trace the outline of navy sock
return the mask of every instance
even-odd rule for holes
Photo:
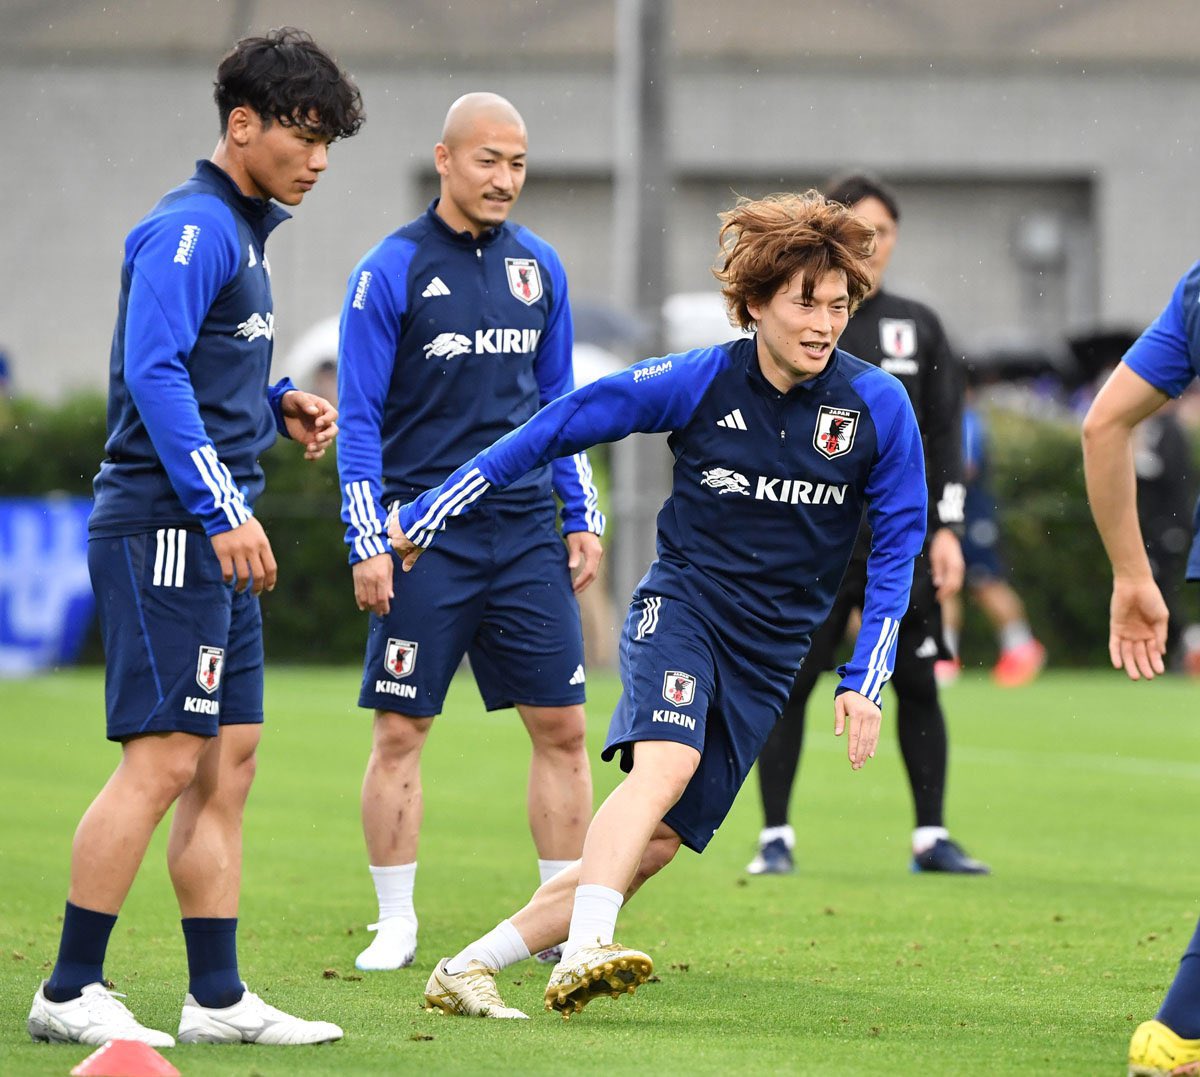
[[[66,901],[60,946],[55,966],[44,988],[45,997],[53,1002],[64,1002],[80,996],[83,987],[93,982],[103,982],[103,964],[110,935],[118,916],[94,911],[77,906]]]
[[[181,922],[185,940],[189,970],[189,992],[199,1005],[210,1008],[222,1008],[233,1005],[243,997],[244,989],[238,971],[236,947],[237,918],[183,918]]]
[[[1200,1039],[1200,923],[1182,959],[1177,973],[1160,1008],[1157,1018],[1183,1039]]]

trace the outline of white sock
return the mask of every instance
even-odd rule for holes
[[[949,839],[948,829],[944,827],[927,826],[914,828],[912,839],[912,846],[914,855],[919,855],[927,851],[940,839]]]
[[[1029,624],[1025,621],[1016,621],[1004,626],[999,633],[999,644],[1002,652],[1011,650],[1029,643],[1034,638]]]
[[[445,966],[447,972],[454,974],[462,973],[472,960],[481,962],[485,966],[498,971],[529,957],[530,952],[522,937],[510,920],[506,919],[489,932],[449,960]]]
[[[623,895],[614,889],[597,884],[585,884],[576,887],[568,938],[563,947],[563,960],[567,959],[583,946],[607,945],[613,941],[617,916],[623,903]]]
[[[418,924],[413,903],[413,893],[417,864],[414,862],[406,865],[388,866],[369,866],[377,895],[380,921],[399,916],[409,921],[415,928]]]
[[[782,838],[788,851],[793,851],[795,844],[795,836],[794,829],[789,825],[763,828],[760,832],[759,841],[760,845],[764,845],[774,840]]]
[[[956,659],[959,655],[959,630],[943,625],[943,639],[947,648]]]
[[[575,860],[555,860],[538,858],[539,881],[543,885],[559,874],[568,867],[575,863]]]

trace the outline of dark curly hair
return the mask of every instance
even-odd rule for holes
[[[266,123],[276,121],[285,126],[303,125],[330,142],[356,134],[365,119],[361,95],[353,81],[340,69],[335,60],[319,47],[308,33],[292,26],[269,31],[266,35],[241,39],[219,64],[214,92],[223,134],[227,128],[229,115],[235,107],[246,106],[254,110]]]
[[[732,322],[747,330],[755,323],[747,307],[766,303],[798,273],[802,274],[802,295],[810,300],[815,286],[826,273],[841,271],[846,275],[852,313],[869,291],[873,280],[866,260],[874,250],[875,230],[868,222],[837,203],[831,202],[814,189],[802,194],[776,194],[754,201],[742,198],[732,210],[719,214],[722,224],[719,235],[720,255],[713,273],[724,286],[722,291]]]

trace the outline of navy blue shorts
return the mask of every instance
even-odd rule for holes
[[[975,484],[968,484],[964,506],[964,517],[965,521],[962,548],[966,569],[967,584],[980,584],[992,579],[1002,579],[1006,573],[999,552],[999,530],[997,518],[997,507],[994,499],[986,489]]]
[[[582,703],[585,699],[583,642],[579,608],[572,590],[566,547],[556,528],[556,508],[551,504],[532,507],[484,506],[456,519],[406,574],[394,554],[394,596],[388,616],[371,615],[359,706],[423,718],[440,714],[450,682],[465,653],[468,657],[487,711],[522,705],[556,707]]]
[[[602,758],[609,761],[620,750],[622,770],[631,770],[633,745],[642,741],[675,741],[695,747],[701,754],[700,764],[678,802],[662,818],[689,848],[701,853],[725,818],[783,708],[796,674],[794,668],[769,666],[760,656],[733,650],[729,638],[687,604],[679,600],[638,593],[633,599],[620,642],[620,669],[623,691],[611,722]]]
[[[221,725],[263,722],[263,654],[261,614],[257,597],[247,592],[238,594],[223,581],[218,560],[206,535],[175,528],[127,536],[90,539],[88,551],[89,571],[97,602],[106,662],[107,737],[118,742],[140,734],[178,731],[215,737]]]

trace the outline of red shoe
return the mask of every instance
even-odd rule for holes
[[[1027,684],[1036,678],[1046,663],[1046,651],[1043,645],[1035,639],[1031,639],[1027,642],[1004,651],[992,671],[993,680],[1002,687],[1017,687]]]
[[[939,687],[945,687],[956,682],[960,675],[962,667],[961,660],[956,658],[934,661],[934,673],[936,682]]]

